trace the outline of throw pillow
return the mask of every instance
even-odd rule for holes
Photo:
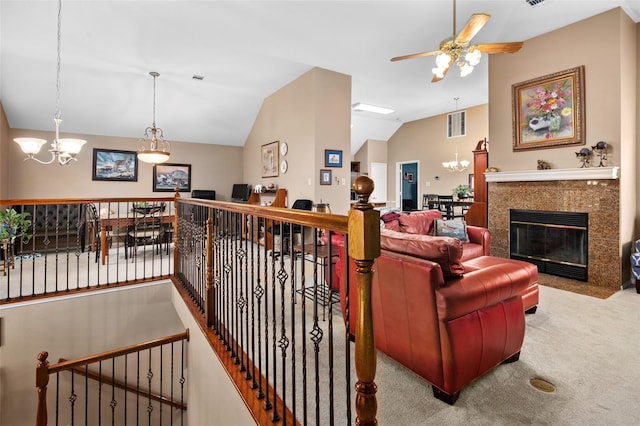
[[[383,228],[386,229],[396,231],[401,231],[400,225],[398,220],[397,219],[385,223]]]
[[[433,235],[438,236],[444,236],[456,238],[465,243],[469,242],[468,234],[467,233],[466,222],[462,220],[444,220],[436,219],[434,224],[433,231]]]
[[[457,239],[448,237],[437,237],[428,235],[410,234],[382,229],[380,236],[381,249],[418,257],[427,260],[438,263],[445,278],[456,277],[464,274],[464,268],[461,261],[463,249],[461,241]]]
[[[415,234],[429,235],[434,219],[443,217],[439,212],[425,211],[419,211],[417,212],[413,212],[409,214],[403,214],[398,217],[401,231],[406,233]]]

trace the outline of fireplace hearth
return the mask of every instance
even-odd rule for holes
[[[524,260],[537,265],[540,272],[584,281],[588,280],[588,213],[528,210],[510,209],[510,257],[515,259]]]

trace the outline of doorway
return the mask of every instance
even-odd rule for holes
[[[409,161],[407,162],[398,162],[396,168],[397,172],[396,185],[396,204],[404,211],[418,210],[418,186],[419,178],[418,174],[419,168],[419,161]]]

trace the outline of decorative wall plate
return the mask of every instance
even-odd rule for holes
[[[282,156],[285,156],[287,154],[288,150],[288,146],[286,142],[281,142],[280,145],[280,152]]]
[[[280,164],[280,170],[283,174],[287,172],[288,168],[288,164],[286,160],[282,160]]]

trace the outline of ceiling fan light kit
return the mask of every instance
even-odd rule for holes
[[[432,82],[437,82],[443,79],[453,63],[459,66],[461,78],[472,73],[475,66],[479,64],[483,53],[491,54],[496,53],[514,53],[521,49],[523,42],[481,44],[470,46],[470,41],[490,19],[490,15],[483,13],[479,13],[473,14],[464,27],[456,36],[456,1],[454,0],[453,5],[453,36],[443,41],[440,45],[439,50],[394,57],[390,61],[396,61],[421,57],[436,55],[436,67],[432,68],[433,77]]]

